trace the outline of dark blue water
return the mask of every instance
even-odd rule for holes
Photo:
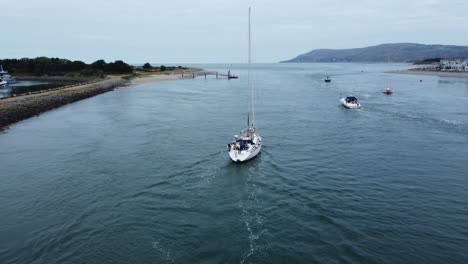
[[[260,156],[247,164],[234,164],[229,159],[225,148],[231,136],[244,127],[248,97],[245,66],[233,64],[231,73],[241,75],[239,80],[196,79],[145,84],[104,94],[57,109],[14,125],[0,137],[0,263],[367,263],[468,263],[468,79],[409,75],[385,74],[386,70],[406,67],[402,65],[355,64],[271,64],[256,66],[253,75],[256,91],[256,123],[264,141],[264,147]],[[364,107],[359,110],[347,110],[337,105],[340,95],[356,95]],[[390,85],[396,93],[388,97],[380,91]],[[204,65],[204,67],[228,71],[223,65]],[[323,82],[324,75],[331,75],[332,83]]]

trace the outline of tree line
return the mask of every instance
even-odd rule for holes
[[[47,75],[50,76],[67,76],[71,75],[94,76],[102,76],[106,74],[126,74],[133,73],[133,67],[126,63],[120,60],[108,63],[103,60],[98,60],[90,64],[85,63],[77,60],[73,61],[66,59],[58,58],[38,57],[36,58],[8,59],[0,60],[0,64],[6,70],[13,74],[19,74],[41,76]]]
[[[173,66],[166,66],[162,65],[158,67],[153,66],[149,63],[148,62],[144,64],[143,65],[141,68],[142,70],[149,71],[154,70],[158,70],[162,72],[167,71],[173,71],[177,69],[181,70],[185,70],[187,69],[186,67],[178,66],[177,67]]]

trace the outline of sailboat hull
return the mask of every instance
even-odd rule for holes
[[[243,151],[236,150],[231,150],[229,151],[229,155],[232,161],[238,163],[244,162],[252,159],[256,157],[261,151],[262,146],[261,143],[254,147],[250,147],[249,150],[241,150]]]

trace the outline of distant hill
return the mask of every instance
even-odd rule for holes
[[[409,62],[420,61],[431,58],[452,58],[459,57],[468,58],[468,46],[440,45],[428,45],[412,43],[395,43],[393,44],[385,44],[363,48],[345,49],[321,49],[313,50],[307,53],[300,55],[295,58],[283,62],[386,62],[389,60],[392,62]]]

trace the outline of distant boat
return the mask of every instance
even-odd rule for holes
[[[230,70],[228,70],[228,79],[237,79],[238,77],[239,76],[233,75],[230,73]]]
[[[331,78],[328,76],[323,80],[326,82],[331,82]]]
[[[254,124],[255,120],[254,101],[254,90],[250,80],[251,58],[251,39],[250,20],[250,16],[251,10],[249,7],[248,26],[248,78],[247,83],[251,90],[251,103],[250,101],[252,116],[252,122],[250,122],[250,111],[247,117],[247,127],[241,131],[239,135],[234,135],[234,140],[228,146],[228,152],[229,156],[233,162],[243,162],[251,159],[255,157],[260,153],[262,145],[262,139],[256,130]]]
[[[389,95],[393,93],[393,90],[391,88],[387,88],[382,91],[385,95],[386,94]]]
[[[0,66],[0,80],[3,81],[7,82],[8,83],[15,83],[16,81],[17,80],[6,71],[3,68],[3,66]]]
[[[382,92],[385,94],[389,95],[393,93],[393,90],[392,89],[388,87],[389,88],[384,89]],[[386,73],[386,77],[388,85],[389,87],[390,85],[390,80],[389,73]],[[388,59],[387,64],[390,64],[390,58],[388,55]]]
[[[357,98],[353,96],[348,96],[344,98],[342,98],[341,97],[340,102],[345,108],[352,109],[357,109],[361,107],[361,104],[359,103]]]
[[[2,80],[1,78],[0,81],[0,88],[5,88],[7,84],[7,82]]]

